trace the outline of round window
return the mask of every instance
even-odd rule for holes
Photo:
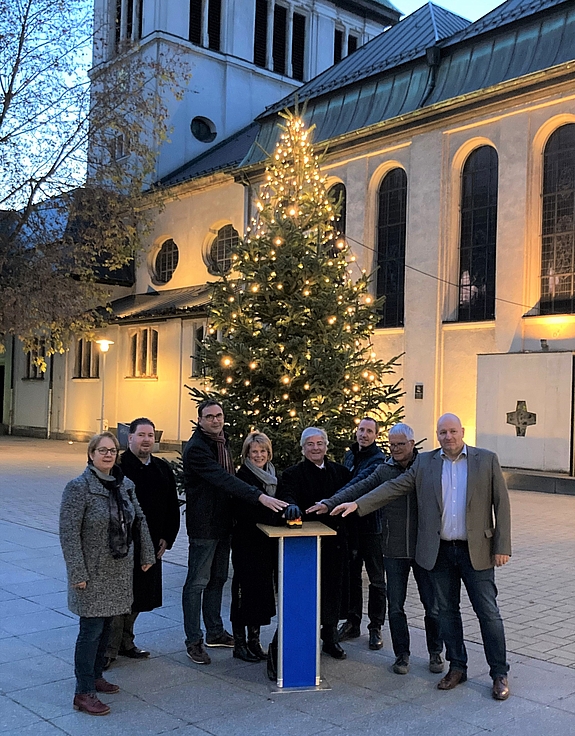
[[[158,283],[167,283],[172,277],[178,264],[179,258],[179,251],[177,246],[172,239],[168,239],[162,244],[161,248],[156,257],[155,262],[155,278]]]
[[[194,137],[198,140],[205,143],[210,143],[216,138],[217,132],[214,123],[206,117],[194,117],[191,123],[191,131]]]
[[[208,253],[208,270],[215,275],[225,273],[230,270],[232,261],[231,257],[232,253],[232,248],[238,244],[239,240],[238,232],[234,229],[232,225],[226,225],[218,230],[217,236],[213,240]]]

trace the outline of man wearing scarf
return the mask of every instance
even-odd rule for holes
[[[225,418],[222,406],[210,399],[198,404],[198,418],[197,427],[186,445],[183,455],[184,481],[186,493],[186,525],[189,538],[188,574],[184,585],[182,597],[187,654],[197,664],[210,664],[211,660],[204,647],[200,618],[203,614],[207,647],[234,647],[234,639],[224,628],[221,616],[222,591],[228,575],[232,522],[231,499],[233,497],[253,505],[259,503],[274,511],[282,510],[287,504],[236,478],[227,435],[223,431]]]

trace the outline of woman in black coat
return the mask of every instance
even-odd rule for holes
[[[264,660],[267,656],[260,645],[260,626],[269,625],[276,612],[275,603],[274,574],[277,564],[277,543],[257,528],[256,523],[278,524],[278,514],[260,505],[256,507],[235,498],[232,503],[235,525],[232,534],[231,550],[233,567],[232,596],[230,618],[233,627],[234,643],[233,656],[249,662]],[[238,478],[272,496],[276,495],[277,479],[272,461],[272,448],[270,440],[265,434],[256,431],[249,434],[245,439],[242,450],[243,463],[236,474]]]

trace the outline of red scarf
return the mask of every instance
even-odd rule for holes
[[[235,471],[232,457],[223,430],[219,435],[215,436],[211,434],[205,433],[209,438],[216,443],[218,455],[218,462],[224,469],[232,475],[235,475]]]

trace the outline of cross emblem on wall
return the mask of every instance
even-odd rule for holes
[[[537,423],[537,414],[527,410],[526,401],[517,401],[516,411],[506,413],[508,424],[515,426],[516,430],[516,436],[521,437],[525,437],[527,427]]]

